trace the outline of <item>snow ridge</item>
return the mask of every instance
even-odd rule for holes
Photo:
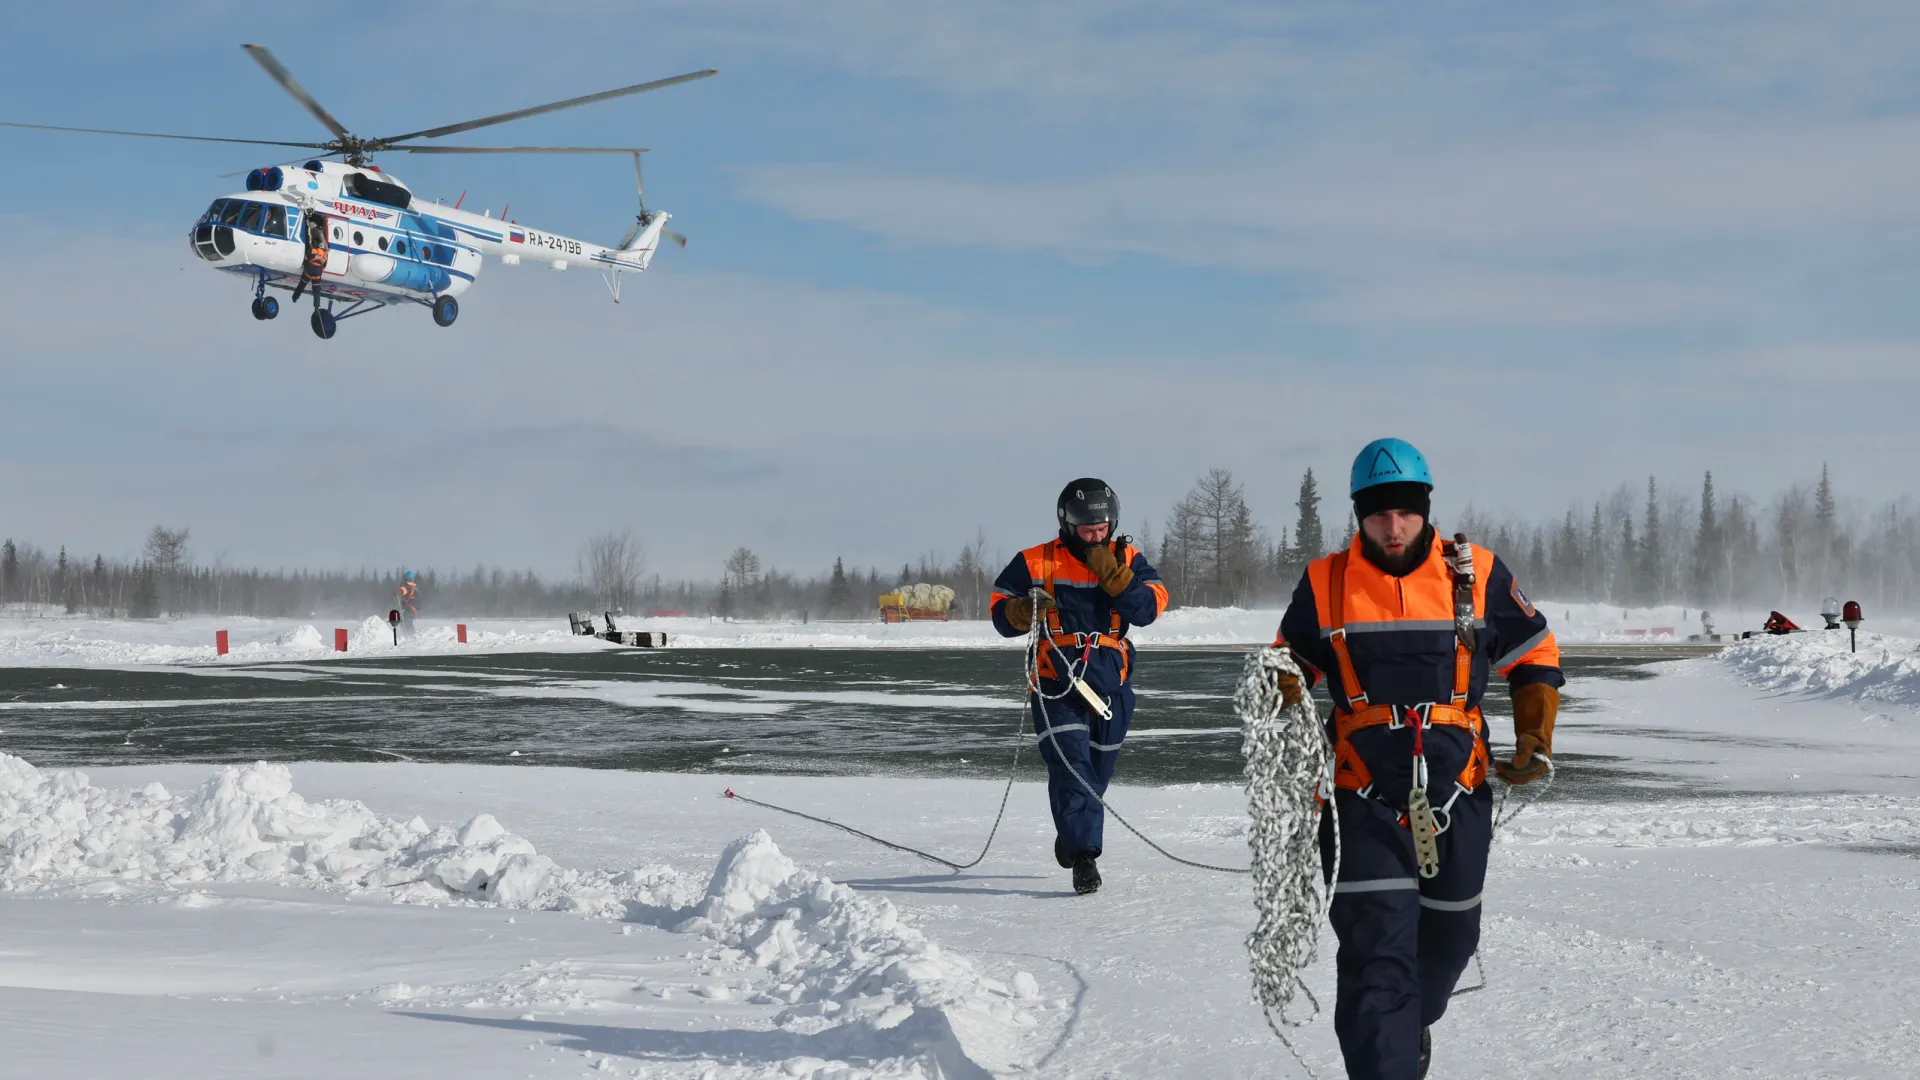
[[[1820,697],[1869,700],[1920,707],[1920,641],[1877,634],[1860,634],[1860,651],[1850,653],[1845,633],[1817,631],[1801,634],[1750,638],[1723,651],[1719,658],[1749,684],[1765,689],[1805,693]]]
[[[355,800],[307,800],[295,791],[288,767],[270,763],[223,767],[194,791],[175,795],[156,782],[137,789],[97,788],[80,771],[43,772],[20,758],[0,753],[0,891],[106,895],[152,890],[168,895],[202,882],[265,882],[389,897],[395,902],[490,904],[644,923],[709,941],[716,966],[740,973],[735,983],[750,1002],[780,1007],[773,1024],[835,1054],[834,1076],[980,1080],[991,1075],[969,1047],[997,1068],[1016,1063],[1019,1029],[1034,1024],[1020,1005],[1035,995],[993,980],[905,924],[889,899],[873,899],[794,864],[761,829],[732,842],[706,881],[658,864],[619,872],[561,868],[484,812],[456,828],[382,818]]]

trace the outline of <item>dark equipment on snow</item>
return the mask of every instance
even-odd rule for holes
[[[572,633],[579,636],[592,636],[617,644],[645,648],[664,648],[668,642],[664,632],[628,631],[618,631],[612,611],[605,613],[607,630],[603,633],[597,630],[591,612],[581,611],[568,613],[569,622]]]

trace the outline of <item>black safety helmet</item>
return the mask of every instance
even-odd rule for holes
[[[1071,533],[1075,526],[1107,523],[1116,531],[1120,508],[1117,496],[1106,482],[1096,478],[1086,477],[1071,481],[1061,492],[1057,502],[1057,517],[1063,533]]]

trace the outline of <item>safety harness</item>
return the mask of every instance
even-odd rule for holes
[[[1081,680],[1095,648],[1113,648],[1120,654],[1120,682],[1128,678],[1131,655],[1125,640],[1125,623],[1117,608],[1110,610],[1110,629],[1105,632],[1066,632],[1060,619],[1058,604],[1053,588],[1057,552],[1063,541],[1055,539],[1042,546],[1041,573],[1035,585],[1055,601],[1045,611],[1047,638],[1051,648],[1040,650],[1035,678],[1058,678],[1072,683],[1097,711],[1106,714],[1109,707]],[[1052,657],[1058,654],[1070,670],[1061,672]],[[1120,553],[1125,554],[1125,540],[1120,543]],[[1066,650],[1078,650],[1077,660]]]
[[[1442,543],[1442,553],[1453,582],[1454,625],[1456,640],[1454,678],[1450,702],[1403,706],[1371,703],[1360,680],[1350,651],[1344,615],[1346,574],[1351,549],[1334,553],[1330,565],[1330,643],[1338,663],[1346,700],[1335,708],[1335,785],[1371,797],[1374,776],[1350,741],[1354,731],[1383,724],[1395,729],[1410,726],[1413,732],[1413,779],[1405,821],[1411,827],[1421,876],[1431,878],[1439,872],[1437,836],[1450,825],[1450,812],[1455,799],[1484,783],[1490,765],[1480,709],[1467,707],[1473,659],[1477,646],[1472,546],[1463,533]],[[1434,724],[1461,727],[1473,737],[1469,761],[1455,781],[1455,791],[1437,811],[1430,803],[1423,730]],[[1447,818],[1447,825],[1439,824],[1436,814]]]

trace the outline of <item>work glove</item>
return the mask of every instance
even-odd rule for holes
[[[1122,565],[1112,547],[1104,543],[1090,547],[1083,561],[1098,578],[1102,588],[1110,597],[1118,597],[1131,583],[1134,576],[1130,566]]]
[[[1283,700],[1283,707],[1291,707],[1299,705],[1304,699],[1307,689],[1299,673],[1276,669],[1274,673],[1275,684]],[[1298,657],[1294,656],[1295,664],[1299,663]]]
[[[1036,611],[1036,599],[1025,596],[1010,598],[1004,605],[1002,611],[1008,622],[1017,630],[1025,632],[1031,629]],[[1051,594],[1042,591],[1037,594],[1037,607],[1040,613],[1057,606]]]
[[[1547,683],[1530,683],[1513,689],[1512,694],[1516,747],[1512,762],[1495,762],[1495,770],[1500,779],[1514,786],[1528,784],[1548,774],[1551,768],[1552,736],[1560,700],[1559,689]]]

